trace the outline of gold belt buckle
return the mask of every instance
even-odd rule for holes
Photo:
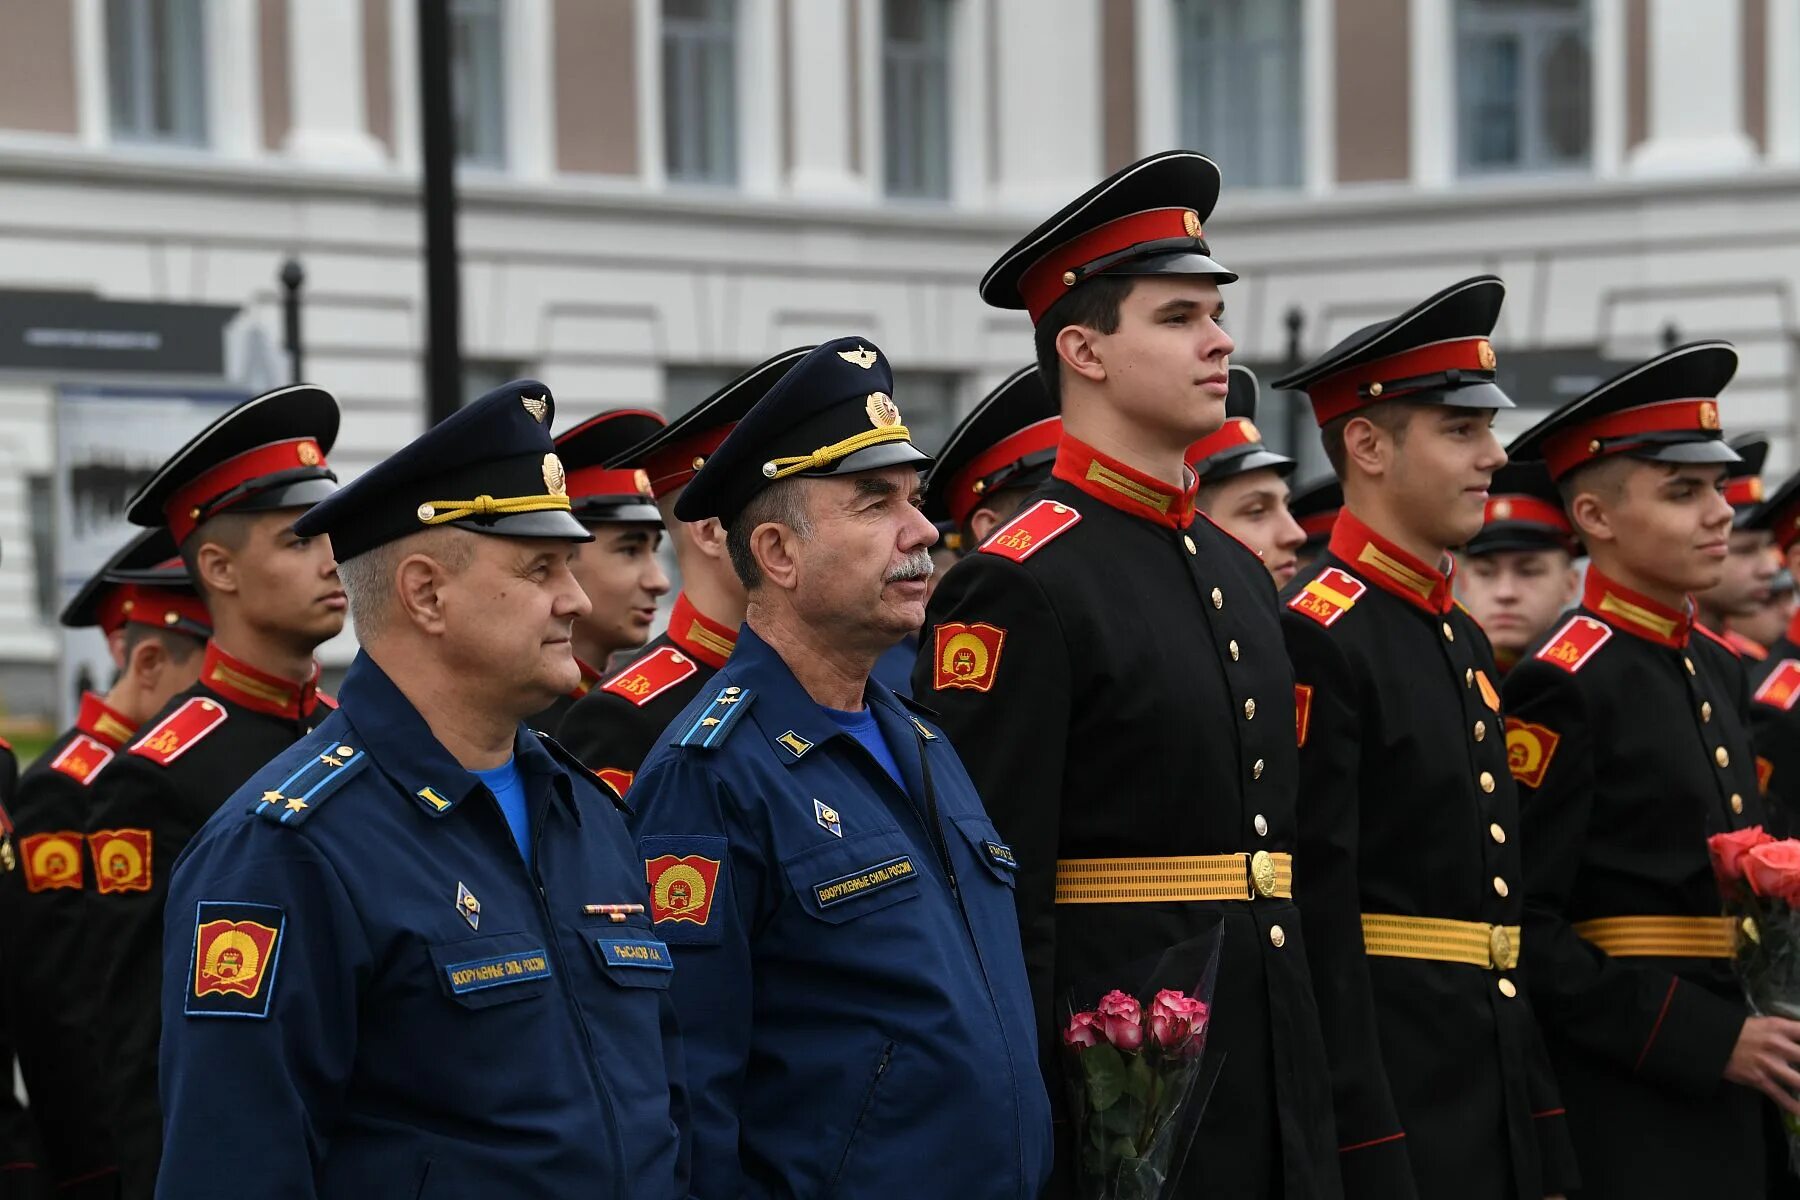
[[[1250,864],[1251,879],[1257,894],[1264,898],[1274,897],[1277,883],[1277,871],[1272,855],[1265,850],[1258,850],[1251,855]]]
[[[1494,969],[1509,969],[1512,951],[1511,940],[1506,928],[1500,925],[1495,925],[1490,928],[1489,943],[1490,966]]]

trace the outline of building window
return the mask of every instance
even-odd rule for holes
[[[886,190],[892,197],[946,199],[949,195],[949,55],[951,0],[885,0],[882,52]]]
[[[457,155],[460,163],[502,169],[506,161],[502,0],[452,0],[451,17],[452,87]]]
[[[662,17],[664,133],[666,177],[675,182],[732,185],[737,179],[736,70],[736,8],[734,0],[663,0]]]
[[[1300,183],[1303,154],[1301,0],[1176,0],[1182,143],[1219,161],[1228,185],[1264,188],[1294,187]]]
[[[1457,0],[1459,153],[1464,173],[1557,171],[1586,167],[1591,154],[1591,17],[1587,0]]]
[[[110,117],[113,137],[120,141],[198,146],[206,143],[205,38],[202,0],[106,0],[106,34]]]

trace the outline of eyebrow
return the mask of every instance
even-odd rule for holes
[[[623,544],[637,542],[648,542],[653,534],[646,530],[626,530],[616,535],[616,544]]]
[[[894,494],[900,490],[893,480],[878,476],[864,476],[855,479],[855,491],[858,498],[869,496],[886,496]]]

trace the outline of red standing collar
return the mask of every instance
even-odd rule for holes
[[[1435,569],[1372,530],[1345,507],[1339,513],[1328,544],[1329,552],[1354,568],[1359,568],[1368,581],[1430,614],[1447,615],[1454,603],[1453,584],[1454,558],[1444,555],[1445,570]]]
[[[86,691],[82,696],[75,724],[77,730],[94,738],[115,751],[123,749],[136,733],[138,725],[108,705],[100,695]]]
[[[717,670],[723,667],[735,647],[737,631],[703,615],[683,592],[678,594],[670,619],[669,632],[672,641],[693,658]]]
[[[1661,646],[1682,650],[1687,646],[1693,625],[1693,605],[1690,599],[1685,611],[1674,609],[1612,581],[1590,563],[1586,579],[1582,604],[1615,628]]]
[[[1076,487],[1096,499],[1131,515],[1178,530],[1186,529],[1193,521],[1198,481],[1190,471],[1184,471],[1186,486],[1179,490],[1085,444],[1064,431],[1059,443],[1053,476]]]
[[[220,695],[251,710],[290,720],[311,716],[319,703],[317,687],[320,672],[318,664],[314,663],[311,677],[303,684],[268,674],[231,655],[213,642],[208,642],[201,681]]]

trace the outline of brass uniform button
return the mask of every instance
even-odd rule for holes
[[[1478,782],[1481,789],[1484,793],[1490,793],[1494,792],[1496,784],[1495,778],[1491,772],[1483,771],[1478,778]]]
[[[1712,714],[1712,707],[1709,702],[1703,701],[1701,708],[1701,713],[1703,722],[1709,722]]]
[[[1252,773],[1253,779],[1260,779],[1265,769],[1265,759],[1258,758],[1253,764]]]
[[[1214,587],[1210,594],[1211,601],[1215,609],[1222,609],[1224,597],[1221,589]]]
[[[1730,805],[1734,814],[1741,814],[1744,809],[1744,802],[1741,794],[1735,793],[1730,798]]]
[[[1240,656],[1240,649],[1238,643],[1234,638],[1228,643],[1228,648],[1230,656],[1233,661],[1238,661]]]
[[[1493,887],[1497,895],[1503,898],[1507,897],[1509,893],[1509,888],[1506,882],[1502,877],[1496,876],[1493,880]]]
[[[1721,746],[1715,750],[1714,757],[1716,762],[1719,767],[1723,768],[1729,765],[1730,757],[1728,751],[1725,747]]]
[[[1197,546],[1191,535],[1183,534],[1183,543],[1188,553],[1191,555],[1197,554]]]
[[[1507,998],[1515,998],[1517,994],[1517,989],[1510,979],[1503,977],[1498,980],[1497,988],[1503,996]]]
[[[1474,675],[1473,668],[1466,668],[1465,673],[1465,687],[1472,687]]]
[[[1443,634],[1448,641],[1455,642],[1455,637],[1454,630],[1448,622],[1444,622],[1441,627]]]
[[[1485,739],[1486,729],[1485,721],[1478,720],[1473,727],[1473,732],[1474,740],[1479,742]]]
[[[1684,656],[1684,665],[1687,671],[1691,676],[1695,674],[1695,667],[1691,658]]]
[[[1259,813],[1255,815],[1253,825],[1258,836],[1266,837],[1269,830],[1269,826],[1265,816]]]
[[[1504,829],[1499,823],[1491,823],[1489,829],[1490,836],[1496,844],[1504,844],[1506,841],[1506,834]]]
[[[1256,705],[1254,699],[1247,699],[1244,703],[1243,708],[1246,720],[1253,720],[1256,712]]]
[[[1285,934],[1281,926],[1277,924],[1270,927],[1269,932],[1269,938],[1273,946],[1280,949],[1285,943]]]

